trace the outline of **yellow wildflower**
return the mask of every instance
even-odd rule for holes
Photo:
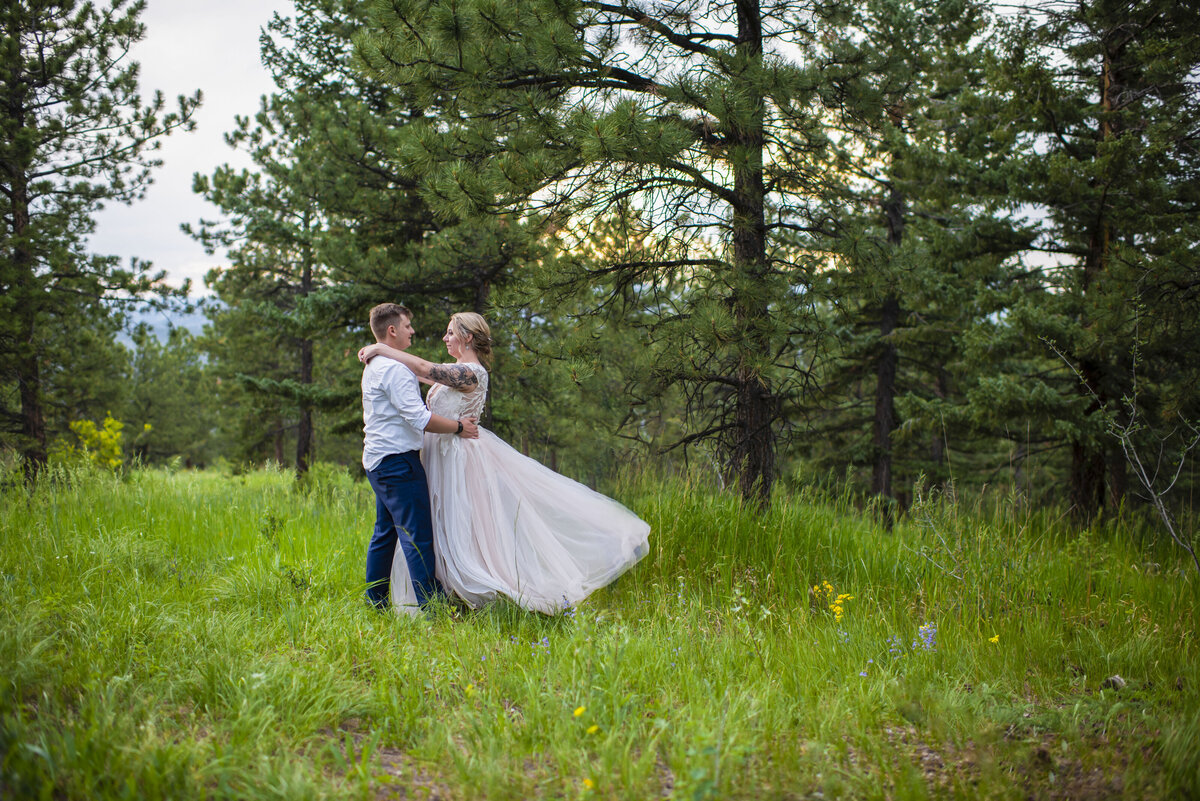
[[[586,710],[586,706],[580,706],[575,709],[573,714],[576,718],[580,717],[584,714]]]
[[[598,732],[600,727],[594,724],[588,728],[587,731],[588,734],[594,734]]]
[[[840,594],[829,604],[829,608],[835,615],[835,620],[840,622],[844,613],[844,602],[855,598],[852,594]]]
[[[583,778],[583,784],[586,789],[590,790],[594,788],[595,784],[593,780],[589,778]]]
[[[993,643],[997,643],[999,642],[999,638],[998,634],[989,638],[989,642]]]

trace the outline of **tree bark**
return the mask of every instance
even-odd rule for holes
[[[1105,448],[1099,444],[1091,442],[1083,434],[1072,445],[1072,463],[1070,501],[1075,516],[1081,520],[1089,520],[1096,514],[1104,503],[1105,495],[1104,491],[1106,467]],[[1084,358],[1080,364],[1080,375],[1083,380],[1078,387],[1078,392],[1085,396],[1091,401],[1085,414],[1089,417],[1099,414],[1108,401],[1103,368],[1094,359]],[[1089,264],[1092,257],[1089,253]]]
[[[312,455],[314,434],[313,425],[313,411],[310,403],[305,399],[301,399],[299,407],[299,415],[297,437],[296,468],[298,476],[303,476],[309,469]],[[305,338],[300,341],[300,383],[306,387],[313,383],[313,340]]]
[[[873,445],[874,461],[872,473],[871,492],[890,499],[894,497],[892,476],[892,435],[897,426],[895,399],[897,392],[898,349],[890,339],[899,322],[900,316],[899,300],[894,291],[889,291],[881,304],[879,324],[880,351],[876,363],[876,385],[873,430]],[[903,239],[904,227],[904,199],[894,187],[883,205],[889,247],[893,250],[898,249]]]
[[[23,466],[26,480],[31,483],[47,464],[46,441],[41,379],[37,344],[36,297],[37,290],[33,256],[27,239],[30,220],[28,186],[28,176],[22,164],[13,164],[9,167],[12,192],[12,239],[15,244],[12,257],[15,290],[26,299],[18,305],[20,318],[16,345],[18,350],[15,366],[21,406]]]
[[[769,499],[774,479],[776,442],[773,424],[777,415],[775,401],[766,377],[752,363],[756,356],[769,351],[769,342],[759,323],[767,319],[769,311],[765,303],[745,288],[738,288],[732,298],[732,309],[739,331],[746,332],[737,346],[740,350],[736,368],[735,433],[729,469],[736,474],[742,497],[764,505]],[[730,119],[729,134],[735,198],[732,210],[732,254],[735,268],[746,287],[760,283],[767,271],[763,163],[764,134],[763,105],[760,97],[753,108],[742,117]],[[762,64],[762,27],[759,4],[752,0],[737,2],[738,40],[736,48],[743,69],[754,73]]]
[[[943,427],[938,429],[933,436],[930,447],[930,457],[932,462],[939,471],[946,460],[946,453],[948,446],[946,434]],[[943,401],[949,396],[949,380],[945,369],[938,369],[935,387],[936,396]]]
[[[1105,462],[1103,452],[1084,443],[1075,443],[1072,447],[1072,462],[1070,499],[1073,512],[1080,519],[1090,519],[1100,508],[1104,495],[1104,482]]]
[[[299,399],[299,416],[297,436],[296,469],[298,477],[302,476],[309,470],[313,447],[313,411],[311,402],[306,396]],[[308,297],[313,287],[313,278],[311,246],[308,242],[309,232],[309,216],[306,211],[303,224],[305,239],[300,290],[299,295],[302,300]],[[299,382],[306,390],[313,382],[313,340],[306,335],[302,335],[300,342],[300,373]]]
[[[1089,442],[1084,434],[1072,445],[1071,498],[1072,508],[1077,518],[1087,521],[1096,515],[1106,500],[1105,481],[1107,469],[1111,462],[1103,445]],[[1086,329],[1092,324],[1087,311],[1091,288],[1108,268],[1112,227],[1102,194],[1088,240],[1082,272],[1080,325]],[[1111,367],[1102,363],[1100,354],[1081,357],[1079,371],[1085,384],[1077,389],[1082,394],[1095,397],[1086,414],[1090,417],[1102,412],[1111,400],[1109,382]],[[1102,113],[1097,134],[1102,142],[1115,136],[1116,127],[1108,115],[1114,108],[1113,98],[1120,88],[1114,65],[1115,54],[1106,50],[1103,55],[1099,84]],[[1122,470],[1120,482],[1123,492],[1124,474]]]
[[[876,365],[876,379],[875,408],[873,426],[873,443],[874,459],[871,488],[873,494],[893,499],[892,474],[892,451],[891,436],[897,425],[894,401],[896,393],[896,380],[898,361],[898,349],[887,339],[897,326],[900,310],[899,303],[895,295],[889,295],[882,304],[879,326],[881,346]]]
[[[24,470],[26,480],[32,483],[47,464],[46,440],[41,388],[41,379],[31,319],[26,328],[25,347],[29,350],[17,360],[17,378],[19,385],[22,423]]]

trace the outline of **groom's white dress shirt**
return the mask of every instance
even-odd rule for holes
[[[388,455],[418,450],[422,447],[424,430],[432,415],[421,398],[418,381],[414,373],[403,364],[383,357],[374,357],[364,368],[362,379],[362,393],[364,428],[363,467],[372,471]]]

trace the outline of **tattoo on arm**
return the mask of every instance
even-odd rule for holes
[[[432,381],[460,391],[478,386],[478,378],[469,366],[461,364],[436,364],[429,369],[428,376]]]

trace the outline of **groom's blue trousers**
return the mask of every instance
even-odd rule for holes
[[[390,604],[389,581],[395,549],[398,543],[406,559],[417,602],[422,605],[438,591],[435,573],[432,520],[426,475],[417,450],[386,456],[375,469],[365,471],[376,496],[376,523],[368,549],[366,566],[367,598],[375,606],[383,608]]]

